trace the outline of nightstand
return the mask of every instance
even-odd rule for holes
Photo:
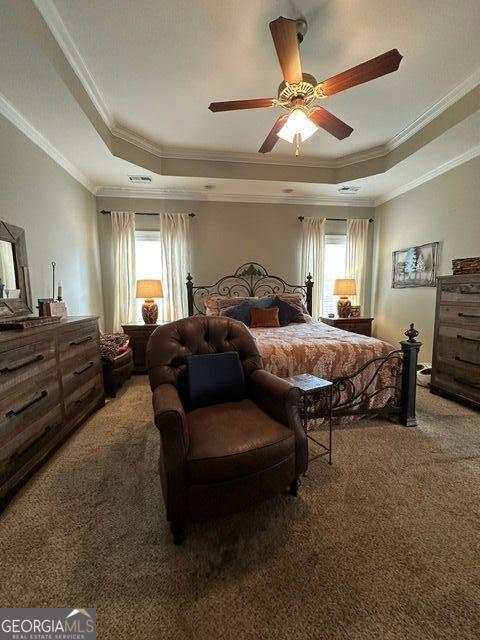
[[[359,317],[342,318],[338,317],[331,318],[327,317],[321,317],[322,322],[331,326],[355,333],[371,337],[372,333],[372,326],[373,318]]]
[[[147,373],[146,358],[146,349],[149,338],[151,334],[159,325],[157,324],[143,324],[128,324],[122,325],[125,334],[129,336],[130,341],[129,346],[131,347],[133,354],[134,367],[133,372],[135,374],[143,374]]]

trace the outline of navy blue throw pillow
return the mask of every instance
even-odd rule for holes
[[[245,374],[237,351],[187,356],[187,374],[188,392],[191,409],[199,408],[208,405],[240,401],[246,398]]]
[[[233,319],[243,322],[246,326],[250,326],[250,308],[268,308],[273,306],[273,299],[264,297],[257,300],[246,300],[236,306],[232,309],[224,311],[224,315]]]
[[[278,307],[279,311],[278,315],[280,326],[286,326],[291,323],[299,320],[299,316],[302,316],[298,309],[284,300],[277,296],[272,301],[272,306]]]

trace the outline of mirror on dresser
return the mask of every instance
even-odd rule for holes
[[[28,315],[32,313],[32,301],[28,268],[28,264],[24,229],[0,220],[0,318]]]

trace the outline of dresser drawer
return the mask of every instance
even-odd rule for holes
[[[55,342],[53,338],[49,338],[41,341],[30,344],[14,349],[0,353],[0,399],[11,393],[15,388],[28,384],[29,379],[38,376],[44,376],[46,371],[56,365],[55,352]]]
[[[61,367],[63,392],[65,396],[69,396],[80,386],[91,380],[95,379],[101,372],[101,358],[96,344],[94,347],[79,354],[63,362]]]
[[[96,322],[90,322],[65,332],[60,335],[59,340],[59,355],[61,362],[73,358],[77,357],[90,350],[95,345],[98,351],[98,327]]]
[[[468,304],[451,304],[441,303],[438,311],[439,315],[438,320],[439,326],[446,325],[452,325],[461,328],[468,328],[476,331],[480,331],[480,305]]]
[[[101,374],[97,374],[93,379],[90,379],[77,386],[75,390],[65,398],[65,403],[66,421],[69,429],[75,425],[102,403],[104,398],[103,381]]]
[[[446,357],[450,358],[461,357],[465,359],[480,363],[480,330],[473,330],[469,328],[462,327],[458,327],[451,325],[444,324],[439,326],[438,331],[436,345],[436,352],[437,358],[442,358]]]
[[[441,390],[449,392],[459,397],[476,403],[480,403],[480,377],[472,377],[468,375],[462,370],[451,370],[440,366],[433,372],[432,379],[432,386]]]
[[[480,307],[480,282],[470,282],[460,283],[456,282],[442,281],[440,285],[440,302],[443,303],[478,304]]]
[[[0,483],[3,482],[13,475],[38,453],[49,446],[50,441],[58,432],[62,423],[62,414],[60,405],[56,405],[43,415],[12,435],[9,439],[0,444]]]
[[[0,400],[0,447],[15,438],[32,424],[44,416],[54,407],[60,405],[60,397],[57,371],[53,369],[48,374],[31,379],[28,384]]]

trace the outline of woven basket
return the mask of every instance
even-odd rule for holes
[[[480,257],[471,257],[473,258],[453,259],[452,262],[453,275],[469,274],[473,274],[480,273]]]

